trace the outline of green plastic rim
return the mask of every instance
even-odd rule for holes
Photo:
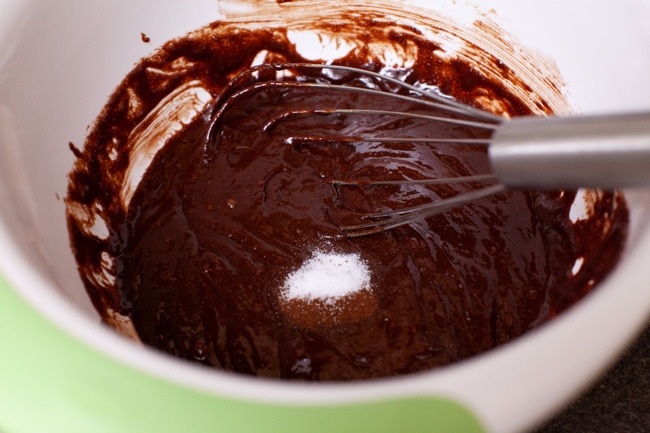
[[[207,394],[156,378],[101,354],[56,327],[34,310],[0,278],[0,427],[1,433],[56,433],[229,432],[282,433],[333,432],[478,433],[486,431],[471,412],[460,404],[444,398],[424,397],[336,406],[293,406],[255,403]]]

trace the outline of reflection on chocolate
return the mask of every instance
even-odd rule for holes
[[[216,24],[169,43],[137,65],[116,91],[97,120],[71,173],[68,200],[72,244],[90,297],[106,321],[113,324],[115,314],[131,319],[141,341],[171,354],[227,370],[268,377],[314,380],[354,380],[405,374],[431,369],[479,354],[515,338],[556,316],[590,291],[617,262],[627,230],[627,210],[621,195],[594,192],[592,217],[575,219],[570,213],[576,192],[508,192],[398,229],[354,240],[340,235],[337,223],[361,212],[403,206],[454,193],[472,186],[446,186],[437,190],[419,186],[337,190],[330,185],[330,179],[381,179],[482,173],[490,170],[485,151],[471,147],[365,143],[292,146],[283,141],[287,130],[317,131],[323,128],[379,134],[390,129],[419,136],[436,134],[462,137],[473,133],[461,127],[434,128],[431,124],[378,117],[299,120],[299,124],[285,122],[268,135],[261,130],[269,115],[294,107],[375,106],[398,110],[418,110],[407,103],[333,92],[291,90],[262,92],[240,102],[223,117],[218,133],[207,139],[213,99],[233,75],[255,61],[304,61],[282,29],[246,31]],[[358,47],[381,42],[414,54],[410,65],[383,71],[419,85],[431,85],[464,102],[498,108],[500,114],[512,116],[530,114],[529,108],[501,85],[454,58],[436,56],[439,47],[406,27],[379,25],[368,17],[343,30],[357,35]],[[332,298],[288,299],[282,295],[285,280],[318,252],[358,256],[369,267],[370,286]],[[379,70],[383,65],[361,47],[340,58],[340,63]],[[330,74],[326,77],[300,76],[287,79],[324,79],[363,86],[372,85],[354,76]],[[154,155],[153,160],[138,169],[128,162]],[[97,209],[101,220],[79,209]],[[107,236],[97,227],[106,224]]]

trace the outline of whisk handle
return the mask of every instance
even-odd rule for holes
[[[500,125],[493,135],[489,150],[492,167],[496,178],[509,187],[543,189],[592,187],[607,189],[650,186],[650,112],[608,115],[541,117],[537,116],[515,118]]]

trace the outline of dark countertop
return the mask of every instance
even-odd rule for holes
[[[650,325],[645,330],[633,345],[604,377],[596,383],[574,403],[567,409],[542,427],[537,433],[650,433]]]

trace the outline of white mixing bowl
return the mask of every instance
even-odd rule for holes
[[[254,431],[258,432],[365,431],[470,431],[517,432],[534,426],[568,403],[611,364],[647,321],[650,308],[648,260],[650,256],[650,191],[629,191],[632,232],[620,265],[592,294],[547,325],[487,354],[451,366],[408,377],[348,384],[295,384],[253,379],[198,367],[134,344],[101,325],[80,281],[69,245],[63,200],[73,159],[68,143],[83,144],[86,130],[112,91],[137,60],[162,43],[220,18],[217,0],[59,1],[0,0],[0,275],[0,345],[4,346],[0,367],[0,428],[9,432],[166,431]],[[458,2],[419,2],[466,25],[478,19],[498,23],[522,44],[552,60],[565,82],[566,97],[576,111],[593,112],[650,109],[650,3],[646,1],[580,1],[510,2],[505,0]],[[280,11],[299,2],[266,2]],[[227,5],[250,6],[257,2],[231,0]],[[141,32],[151,38],[149,44],[141,41]]]

